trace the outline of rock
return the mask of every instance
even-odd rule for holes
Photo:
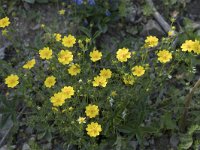
[[[46,143],[48,144],[43,144],[42,147],[44,150],[48,150],[52,149],[52,144],[50,143]]]
[[[31,28],[33,31],[40,29],[41,25],[39,24],[37,24]]]
[[[196,22],[192,21],[191,23],[186,24],[185,28],[188,29],[193,29],[191,30],[196,31],[200,29],[200,22]]]
[[[196,20],[200,19],[200,10],[199,12],[200,6],[200,1],[198,0],[195,0],[191,1],[191,2],[187,4],[187,6],[185,10],[187,10],[188,13],[190,18],[194,20]]]
[[[133,4],[130,4],[130,7],[127,8],[127,13],[126,20],[131,23],[135,23],[135,19],[137,14],[137,6]]]
[[[161,37],[165,35],[165,33],[161,28],[156,21],[152,20],[149,20],[145,26],[144,26],[142,31],[141,34],[143,36],[153,35],[159,37]]]
[[[27,134],[32,134],[33,130],[33,128],[27,127],[25,131]]]
[[[0,148],[0,150],[8,150],[8,146],[6,145],[4,145],[4,146]]]
[[[5,55],[5,52],[6,48],[10,46],[12,44],[9,42],[7,42],[4,46],[0,48],[0,59],[4,59]]]
[[[0,49],[0,59],[4,59],[5,55],[5,48],[3,47],[1,48]]]
[[[132,146],[134,150],[136,150],[138,146],[138,141],[130,141],[130,145]]]
[[[138,30],[136,26],[132,26],[128,25],[130,26],[126,26],[126,32],[131,34],[132,35],[136,35],[138,32]]]
[[[10,145],[12,146],[5,145],[4,146],[0,148],[0,150],[11,150],[16,149],[16,145]]]
[[[177,148],[179,141],[178,137],[176,135],[172,135],[170,139],[170,143],[173,148]]]
[[[31,150],[30,146],[26,143],[24,143],[22,149],[23,150]]]

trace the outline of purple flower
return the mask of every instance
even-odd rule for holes
[[[83,0],[73,0],[73,3],[74,1],[77,5],[81,5],[83,2]]]
[[[93,6],[94,4],[95,6],[95,0],[88,0],[89,5]]]
[[[106,13],[105,11],[106,16],[110,16],[111,14],[111,13],[107,8]]]

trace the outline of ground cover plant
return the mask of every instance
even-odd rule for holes
[[[176,18],[170,18],[171,24],[170,29],[167,34],[162,37],[151,35],[146,36],[138,42],[133,40],[133,45],[128,42],[122,43],[115,41],[116,48],[114,50],[107,50],[103,49],[105,43],[100,43],[101,36],[107,33],[109,28],[120,21],[125,22],[126,14],[126,6],[129,1],[111,1],[103,3],[99,1],[90,0],[86,1],[78,0],[60,2],[61,6],[57,12],[58,19],[69,20],[75,24],[75,32],[69,30],[62,32],[48,24],[41,24],[38,26],[39,30],[33,45],[24,46],[23,40],[17,38],[12,16],[8,16],[3,9],[0,20],[0,27],[2,36],[10,41],[17,57],[12,61],[0,60],[1,66],[0,73],[1,89],[1,126],[4,126],[8,119],[13,120],[13,129],[6,141],[11,145],[17,143],[17,150],[22,147],[19,139],[29,142],[30,149],[115,149],[119,150],[138,149],[151,149],[152,147],[147,148],[145,142],[153,137],[158,139],[164,136],[172,136],[177,138],[172,139],[172,143],[178,139],[178,143],[172,148],[179,149],[199,149],[199,132],[200,128],[199,105],[199,90],[198,88],[200,84],[199,73],[200,40],[198,35],[188,30],[180,34],[176,27]],[[51,143],[51,148],[45,148],[41,145],[45,143]],[[27,1],[28,3],[43,2],[46,4],[49,1]],[[28,136],[24,130],[28,128],[30,131]],[[156,149],[163,149],[165,143],[161,143],[161,147]],[[34,139],[26,139],[34,134]],[[135,146],[132,141],[138,141]],[[29,51],[23,54],[27,48]],[[25,50],[20,52],[20,49]]]

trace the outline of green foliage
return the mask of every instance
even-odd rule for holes
[[[35,2],[40,3],[47,3],[51,1],[49,0],[21,0],[24,1],[28,3],[34,4]]]
[[[144,6],[143,4],[142,11],[145,16],[151,16],[153,13],[154,12],[151,6],[147,4],[145,4]]]
[[[127,8],[130,1],[119,0],[113,5],[106,2],[97,1],[96,6],[91,6],[84,4],[79,6],[72,3],[69,8],[70,14],[58,17],[58,19],[68,17],[77,24],[77,31],[76,44],[72,47],[67,47],[62,44],[63,37],[72,33],[72,31],[68,30],[61,34],[61,40],[56,40],[54,33],[60,31],[52,28],[50,24],[40,28],[33,41],[31,47],[26,47],[17,39],[11,34],[14,34],[12,27],[8,27],[8,34],[3,36],[11,41],[15,49],[30,49],[29,56],[24,58],[17,63],[15,59],[9,63],[0,59],[0,74],[3,87],[0,96],[0,113],[3,115],[1,119],[1,128],[10,119],[16,124],[18,124],[16,118],[23,105],[27,108],[23,120],[23,124],[33,129],[36,136],[36,141],[29,141],[29,144],[32,149],[41,149],[37,141],[44,141],[56,144],[65,149],[71,149],[75,148],[92,150],[97,149],[115,149],[120,150],[129,149],[133,149],[130,143],[133,140],[137,140],[142,149],[147,138],[152,136],[159,137],[163,134],[168,134],[179,133],[178,122],[184,110],[184,98],[194,83],[197,74],[196,67],[200,62],[197,51],[186,52],[180,50],[181,44],[188,39],[195,40],[199,38],[193,33],[191,28],[186,28],[186,34],[162,37],[157,45],[150,48],[147,42],[139,42],[138,38],[128,37],[123,37],[123,41],[113,43],[118,47],[114,51],[104,50],[105,43],[101,43],[98,39],[103,34],[107,33],[110,24],[123,19],[127,14]],[[197,91],[189,113],[188,124],[192,125],[186,134],[180,134],[180,149],[197,148],[199,141],[194,138],[195,133],[199,130],[199,126],[194,124],[198,124],[199,120],[199,110],[192,110],[199,105],[198,102],[200,95]],[[75,92],[73,96],[65,101],[61,106],[54,106],[50,99],[54,94],[59,92],[63,86],[72,86]],[[106,79],[106,87],[94,87],[94,79],[100,72],[103,68],[112,70],[112,75],[111,79]],[[89,135],[86,130],[87,125],[92,122],[97,122],[101,125],[102,130],[98,136],[94,138]],[[73,61],[68,64],[63,65],[58,61],[59,53],[62,49],[64,50],[68,49],[73,55]],[[5,85],[5,78],[11,74],[16,74],[20,77],[19,84],[12,89]],[[94,118],[90,118],[85,114],[86,107],[90,104],[95,104],[99,109],[99,114]],[[53,57],[49,60],[42,60],[38,51],[47,46],[53,50]],[[115,51],[123,48],[128,48],[131,57],[125,62],[120,61]],[[166,48],[173,57],[166,64],[159,60],[158,52]],[[46,87],[44,81],[49,74],[55,76],[56,80],[56,84],[50,88]],[[102,52],[102,57],[98,62],[93,62],[90,57],[90,53],[97,49]],[[81,73],[74,76],[69,74],[68,69],[76,63],[80,65]],[[29,21],[35,20],[40,21],[40,13],[29,11],[27,16]],[[36,64],[29,70],[22,67],[31,58],[35,58]],[[142,66],[145,72],[140,76],[133,73],[133,66]],[[143,10],[144,15],[149,16],[153,13],[149,5],[144,5]],[[86,123],[79,123],[78,117],[85,117]],[[179,39],[179,45],[174,48],[173,44],[175,39]],[[50,1],[37,1],[25,0],[29,3],[41,2],[45,3]],[[111,17],[105,14],[106,10],[111,11]],[[174,5],[178,1],[170,1]],[[66,5],[62,5],[63,9],[66,9]],[[130,83],[129,79],[133,79],[133,83]],[[186,18],[186,22],[191,23]],[[83,22],[88,22],[84,26]],[[117,40],[113,36],[113,41]],[[127,55],[122,55],[123,59]]]
[[[200,126],[198,125],[192,125],[188,130],[188,131],[187,133],[180,136],[180,143],[178,148],[180,149],[178,150],[184,150],[182,149],[186,150],[190,148],[191,148],[192,145],[194,141],[193,138],[194,133],[198,131],[200,131]],[[197,146],[197,143],[196,144]]]

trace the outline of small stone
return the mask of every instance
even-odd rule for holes
[[[136,26],[127,26],[126,28],[126,32],[132,34],[132,35],[136,35],[138,32],[138,30]]]
[[[179,141],[178,137],[176,135],[172,135],[170,139],[170,143],[172,147],[177,148]]]
[[[6,48],[10,46],[12,44],[9,42],[7,42],[4,46],[0,48],[0,59],[4,59],[5,55],[5,52]]]
[[[156,21],[152,20],[149,20],[145,26],[143,27],[143,31],[142,29],[141,35],[147,37],[145,36],[151,35],[158,36],[156,37],[161,37],[165,35],[165,33],[161,28]]]
[[[47,144],[42,145],[43,149],[52,149],[52,144],[51,143],[47,143]]]
[[[8,150],[8,146],[6,145],[5,145],[1,147],[0,150]]]
[[[25,131],[27,134],[32,134],[33,130],[32,128],[28,127],[27,127]]]
[[[126,20],[131,23],[135,23],[135,19],[137,14],[137,7],[133,4],[131,4],[130,7],[127,8],[127,13]]]
[[[31,150],[30,146],[26,143],[24,143],[22,149],[23,150]]]
[[[138,141],[130,141],[130,145],[134,148],[132,149],[137,149],[138,143]]]
[[[37,24],[30,29],[34,30],[32,31],[40,29],[41,25],[39,24]]]

